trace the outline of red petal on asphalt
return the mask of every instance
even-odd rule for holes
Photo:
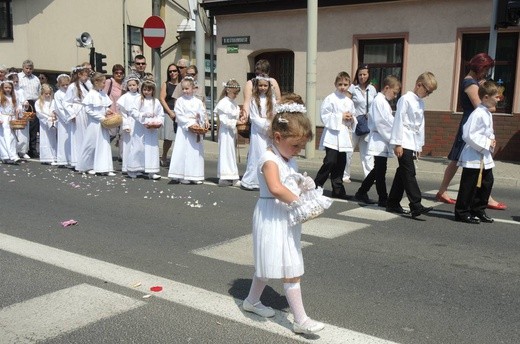
[[[162,291],[163,287],[161,286],[154,286],[149,289],[154,292],[158,292]]]

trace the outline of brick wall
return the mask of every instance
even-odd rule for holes
[[[453,143],[459,124],[462,115],[449,112],[435,111],[425,111],[426,129],[425,145],[422,154],[425,156],[440,157],[447,157]],[[511,116],[507,115],[497,115],[493,117],[495,134],[497,141],[497,145],[494,156],[495,160],[508,161],[520,161],[520,114],[515,114]],[[316,148],[318,148],[319,142],[323,128],[318,126],[316,129]]]

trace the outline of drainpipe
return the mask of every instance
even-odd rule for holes
[[[316,71],[317,49],[317,23],[318,1],[314,0],[307,0],[307,17],[308,25],[307,36],[307,69],[306,94],[307,114],[310,120],[313,131],[315,131],[316,125]],[[306,144],[305,152],[305,156],[307,159],[314,158],[315,154],[315,140],[316,134],[314,138]]]

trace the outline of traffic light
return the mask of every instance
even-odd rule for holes
[[[520,0],[499,0],[497,8],[497,15],[495,23],[495,28],[506,28],[510,26],[515,26],[519,24],[520,18]]]
[[[107,65],[107,63],[103,61],[107,56],[104,54],[95,52],[95,68],[96,72],[99,72],[105,74],[107,73],[107,70],[103,68]]]
[[[89,61],[89,62],[91,66],[95,66],[95,49],[94,47],[90,48]]]

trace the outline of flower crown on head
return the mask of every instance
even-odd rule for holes
[[[270,82],[270,78],[268,77],[260,76],[256,76],[255,79],[258,80],[262,80]]]
[[[275,111],[277,114],[282,113],[306,113],[306,108],[304,105],[292,102],[292,103],[277,104],[275,107]]]
[[[182,79],[185,80],[190,80],[194,82],[195,82],[195,79],[191,76],[186,76]]]
[[[12,80],[7,80],[7,79],[5,80],[0,82],[0,86],[4,84],[5,83],[10,83],[11,85],[15,85],[14,84]]]
[[[78,67],[73,67],[72,69],[72,73],[77,73],[87,68],[84,66],[76,66]]]
[[[59,81],[60,78],[65,77],[66,77],[70,79],[70,76],[67,74],[61,74],[57,76],[56,80]]]
[[[231,79],[227,81],[222,83],[223,87],[228,88],[235,88],[240,89],[240,84],[239,86],[235,79]],[[233,82],[237,83],[236,85],[232,85],[231,83]]]
[[[11,72],[9,73],[4,77],[8,79],[10,77],[14,75],[19,75],[15,72]]]

